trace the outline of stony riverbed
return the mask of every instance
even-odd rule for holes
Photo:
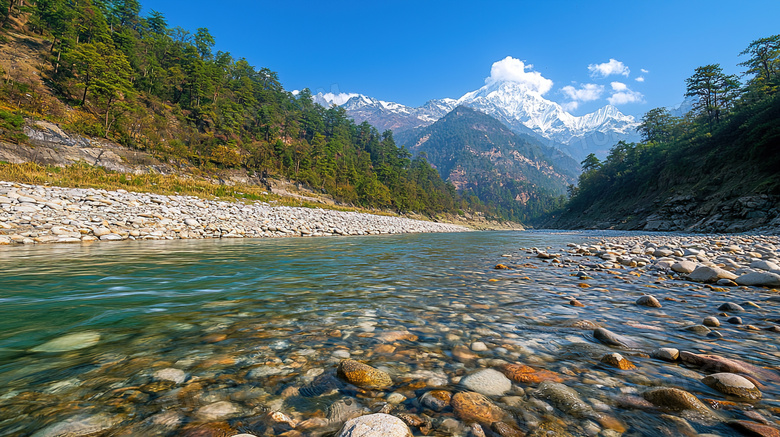
[[[200,314],[158,320],[134,335],[82,329],[41,343],[15,359],[32,361],[2,379],[12,381],[0,397],[0,430],[4,435],[65,436],[102,435],[269,436],[497,436],[681,436],[780,435],[780,336],[780,295],[772,286],[740,285],[749,282],[773,280],[780,253],[778,237],[724,236],[632,235],[590,239],[556,246],[517,247],[440,279],[430,289],[367,289],[374,301],[388,303],[328,312],[331,301],[319,300],[314,317],[268,312],[261,319],[247,310],[261,303],[251,300],[214,302],[203,307]]]
[[[273,206],[265,202],[244,203],[206,200],[191,196],[173,196],[105,190],[50,187],[0,182],[0,244],[76,243],[98,241],[181,239],[356,235],[432,232],[454,232],[468,230],[459,226],[371,214],[318,209]]]

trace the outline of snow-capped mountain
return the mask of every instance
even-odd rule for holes
[[[467,93],[458,99],[441,99],[429,101],[422,106],[415,108],[396,103],[383,101],[362,95],[352,95],[345,99],[345,95],[319,94],[314,97],[317,102],[329,105],[336,104],[344,107],[349,115],[358,123],[367,121],[381,131],[388,129],[397,132],[430,125],[460,105],[476,109],[497,119],[518,133],[531,134],[547,140],[578,159],[582,159],[589,153],[596,153],[601,159],[606,155],[610,147],[620,140],[634,141],[638,138],[635,130],[638,125],[633,116],[624,115],[614,106],[608,105],[595,112],[581,116],[573,116],[559,104],[546,99],[539,93],[513,81],[498,81],[489,83],[477,90]]]

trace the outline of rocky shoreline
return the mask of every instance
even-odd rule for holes
[[[383,234],[468,231],[466,227],[410,219],[401,217],[381,216],[364,213],[317,209],[276,206],[263,202],[248,203],[207,200],[191,196],[169,196],[154,194],[128,192],[124,190],[110,191],[98,189],[66,188],[0,182],[0,245],[56,243],[84,243],[98,241],[196,239],[215,238],[255,238],[366,235]]]

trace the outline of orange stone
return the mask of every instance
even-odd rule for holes
[[[522,364],[506,364],[501,369],[504,374],[513,381],[520,383],[533,384],[537,384],[543,381],[549,380],[555,382],[561,382],[565,379],[558,373],[546,370],[538,370]]]

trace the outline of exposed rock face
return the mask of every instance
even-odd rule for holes
[[[777,232],[780,228],[780,196],[764,194],[734,196],[720,192],[704,197],[695,197],[688,194],[681,194],[657,197],[635,205],[630,209],[612,208],[608,210],[596,210],[592,207],[585,216],[567,217],[546,225],[550,227],[576,229],[585,228],[635,230],[667,232],[734,233],[755,230]]]

